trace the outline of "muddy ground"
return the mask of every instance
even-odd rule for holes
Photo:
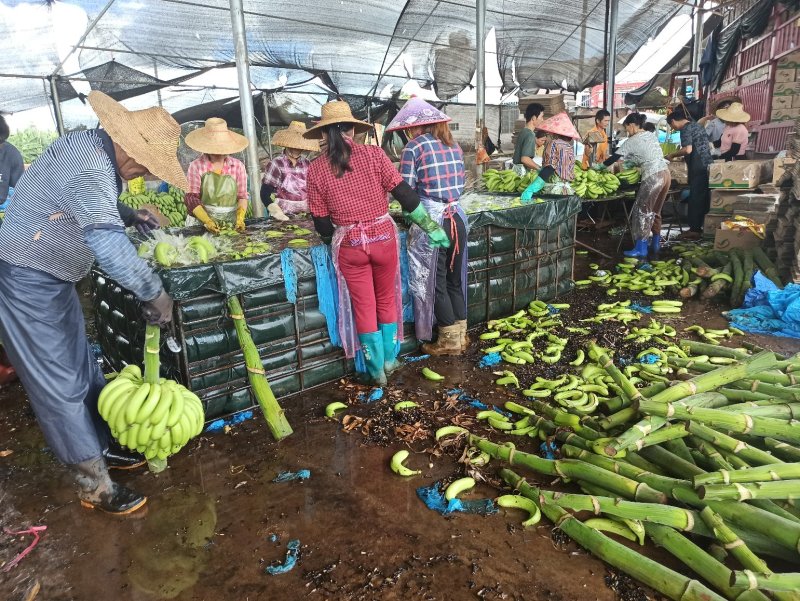
[[[148,510],[134,519],[113,519],[79,507],[68,472],[50,455],[18,383],[0,390],[0,528],[16,531],[35,525],[48,526],[38,546],[14,568],[2,569],[32,538],[0,534],[0,599],[66,601],[179,599],[197,601],[281,599],[381,600],[410,599],[433,600],[489,599],[571,601],[639,600],[658,596],[609,573],[605,565],[554,533],[547,519],[529,530],[520,528],[521,511],[503,510],[492,516],[457,514],[446,518],[424,507],[415,488],[464,474],[456,455],[440,452],[431,439],[432,422],[424,411],[385,433],[381,419],[396,400],[414,400],[427,409],[438,403],[437,414],[444,419],[468,419],[475,411],[449,400],[446,391],[457,386],[487,404],[501,404],[514,393],[495,388],[491,371],[477,368],[477,347],[463,356],[408,364],[392,377],[385,400],[368,405],[354,401],[359,388],[346,381],[282,401],[296,434],[275,444],[259,415],[222,434],[202,435],[170,461],[170,469],[158,476],[143,470],[115,476],[122,482],[149,495]],[[725,327],[719,307],[694,302],[673,323],[676,327],[699,323]],[[424,474],[405,480],[389,471],[389,458],[402,447],[415,451],[406,463]],[[295,568],[285,574],[269,575],[264,569],[283,561],[290,540],[300,540],[300,556]],[[352,404],[346,424],[322,417],[325,405],[338,399]],[[796,352],[800,346],[792,340],[750,337],[751,341],[780,352]],[[272,482],[279,472],[310,469],[309,481]],[[498,487],[481,482],[468,497],[491,498],[498,496]],[[446,376],[445,383],[428,382],[418,375],[423,364]],[[605,263],[592,255],[577,257],[576,276],[584,275],[589,262]],[[650,545],[645,552],[677,570],[682,567]],[[484,473],[493,482],[494,467]],[[566,302],[580,303],[579,293]]]

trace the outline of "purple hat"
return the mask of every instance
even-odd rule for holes
[[[427,102],[417,97],[411,97],[390,123],[385,131],[389,132],[407,128],[451,121],[451,118]]]

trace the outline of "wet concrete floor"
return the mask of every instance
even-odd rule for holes
[[[477,351],[461,357],[432,359],[424,364],[446,376],[445,383],[428,382],[418,374],[423,364],[409,364],[392,378],[386,399],[374,405],[354,404],[348,412],[352,431],[345,432],[341,421],[322,418],[327,402],[352,401],[359,389],[345,381],[282,401],[296,433],[284,441],[273,443],[260,414],[224,434],[202,435],[170,461],[169,470],[157,476],[143,470],[115,475],[120,481],[149,495],[148,510],[135,519],[115,519],[79,507],[68,472],[51,457],[18,383],[0,391],[0,527],[16,531],[35,524],[48,526],[38,546],[16,567],[0,573],[0,599],[152,601],[162,599],[198,601],[282,599],[381,600],[448,600],[491,599],[571,601],[611,601],[617,594],[606,585],[607,567],[570,542],[555,544],[546,518],[534,528],[521,529],[522,512],[509,509],[488,517],[460,513],[446,518],[426,508],[415,493],[417,487],[464,474],[455,457],[437,452],[426,419],[403,430],[403,437],[387,444],[365,444],[365,419],[398,400],[415,400],[428,410],[437,402],[437,414],[450,421],[458,414],[446,405],[446,389],[458,386],[488,403],[502,404],[511,393],[495,388],[491,371],[476,368]],[[725,326],[718,307],[693,302],[673,324]],[[424,474],[403,480],[388,469],[389,457],[403,447],[414,451],[406,463]],[[300,558],[293,570],[279,575],[266,574],[265,567],[283,562],[289,540],[300,540]],[[9,561],[32,539],[0,534],[0,566]],[[279,471],[309,469],[312,477],[304,482],[272,483]],[[755,342],[782,352],[797,352],[794,341],[751,337]],[[501,492],[494,486],[481,482],[467,498],[494,498]],[[670,558],[648,545],[645,552],[673,568],[684,570]],[[622,597],[632,601],[648,594],[634,585]],[[595,257],[579,257],[579,273]],[[529,481],[551,484],[530,473]],[[494,481],[495,467],[485,472]]]

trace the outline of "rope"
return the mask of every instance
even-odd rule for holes
[[[746,575],[749,583],[749,590],[754,590],[758,588],[758,581],[755,575],[752,571],[746,569],[742,572]]]

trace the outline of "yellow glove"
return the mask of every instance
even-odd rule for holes
[[[236,231],[241,233],[245,231],[245,221],[244,223],[245,218],[246,208],[238,207],[236,213],[236,220],[235,227]]]
[[[216,234],[220,233],[220,227],[208,214],[202,205],[199,205],[191,212],[204,226],[209,232]]]

